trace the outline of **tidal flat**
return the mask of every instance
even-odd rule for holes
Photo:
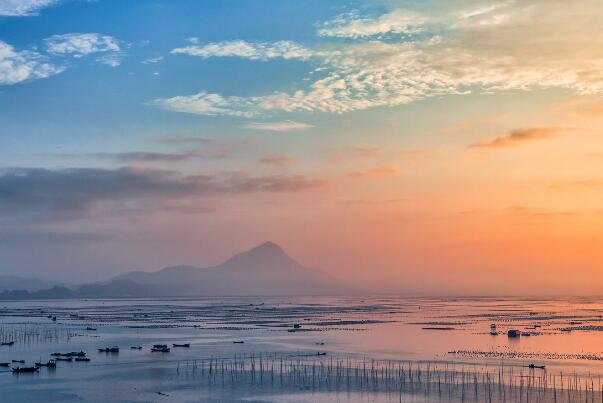
[[[0,308],[0,364],[0,389],[3,401],[90,402],[186,402],[209,401],[287,402],[345,401],[421,402],[442,401],[602,401],[603,348],[603,299],[456,298],[452,299],[426,298],[343,297],[241,298],[1,301]],[[52,353],[84,352],[89,361],[56,361],[56,368],[39,367],[35,372],[15,374],[12,368],[33,366],[58,358]],[[513,338],[506,336],[508,330],[519,329],[522,336]],[[165,345],[170,351],[151,351],[154,345]],[[98,351],[117,346],[120,352]]]

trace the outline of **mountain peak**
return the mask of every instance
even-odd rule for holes
[[[284,269],[302,268],[302,266],[287,255],[280,246],[273,242],[267,241],[262,244],[244,252],[237,254],[224,263],[222,266],[230,268],[245,269],[275,269],[279,268]]]

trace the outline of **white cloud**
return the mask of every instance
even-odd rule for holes
[[[267,60],[277,58],[306,60],[313,56],[313,52],[294,42],[288,41],[281,41],[265,43],[251,43],[240,39],[235,41],[227,41],[215,43],[210,43],[203,46],[193,45],[181,48],[172,49],[171,53],[176,54],[185,54],[204,58],[217,57],[239,57],[254,60]]]
[[[52,75],[57,74],[63,71],[65,67],[56,66],[46,62],[44,58],[39,53],[28,51],[17,51],[10,45],[0,40],[0,85],[4,85],[15,84],[23,81],[48,77]]]
[[[38,11],[43,8],[51,5],[58,2],[56,0],[0,0],[0,16],[26,16],[37,15]]]
[[[248,107],[249,102],[241,97],[224,97],[218,94],[207,93],[202,91],[194,95],[188,96],[178,96],[170,98],[155,99],[148,104],[161,107],[165,109],[173,111],[203,115],[221,115],[245,117],[253,117],[256,113],[250,111]]]
[[[254,122],[247,124],[241,127],[248,129],[270,131],[284,131],[301,130],[311,128],[315,126],[300,122],[289,120],[273,122]]]
[[[145,64],[155,64],[160,62],[165,58],[162,56],[158,56],[156,57],[148,58],[141,63]]]
[[[356,14],[338,17],[319,30],[319,34],[357,38],[352,42],[330,42],[308,49],[287,41],[291,49],[303,48],[305,57],[313,57],[318,66],[314,69],[308,85],[260,96],[228,97],[202,92],[189,96],[180,96],[155,102],[175,111],[202,114],[219,114],[248,117],[265,115],[275,111],[314,111],[339,113],[382,106],[396,106],[435,96],[473,92],[559,88],[574,90],[579,93],[603,94],[603,40],[598,22],[603,15],[603,10],[595,0],[573,3],[569,16],[566,2],[559,0],[535,0],[530,2],[510,2],[469,9],[460,9],[440,16],[420,16],[403,11],[393,11],[376,18],[363,18]],[[268,58],[266,43],[255,44],[242,41],[230,41],[228,46],[196,47],[190,53],[201,57],[236,56],[259,60],[282,56],[283,52],[272,52]],[[376,40],[377,35],[391,33],[411,34],[421,30],[421,38],[394,41]]]
[[[415,34],[423,30],[423,25],[429,21],[428,18],[406,10],[394,10],[375,18],[368,18],[359,16],[358,12],[353,12],[340,15],[325,23],[318,33],[321,36],[352,38],[367,37],[391,33],[400,34]]]
[[[118,53],[112,53],[108,54],[105,54],[101,56],[100,56],[96,59],[99,63],[107,65],[111,67],[118,67],[121,63],[122,55]]]
[[[82,57],[93,53],[106,52],[119,52],[120,48],[117,40],[113,37],[96,33],[68,33],[70,34],[54,35],[45,39],[46,45],[49,53],[58,54],[68,54],[77,57]]]

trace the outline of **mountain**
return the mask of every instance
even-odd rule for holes
[[[306,268],[286,254],[281,247],[272,242],[267,242],[250,250],[237,254],[221,264],[213,267],[201,268],[190,266],[178,266],[170,267],[154,272],[131,272],[114,278],[121,280],[127,279],[139,284],[161,289],[160,294],[165,295],[208,295],[215,296],[238,295],[265,295],[322,294],[336,292],[339,288],[334,280],[324,273],[318,270]]]
[[[178,266],[168,267],[155,272],[134,271],[113,278],[108,281],[83,285],[74,289],[58,286],[29,292],[22,288],[17,287],[0,293],[0,299],[41,299],[64,298],[129,298],[152,297],[209,296],[242,296],[265,295],[275,296],[292,295],[320,295],[336,293],[343,291],[342,284],[319,270],[306,268],[286,254],[281,247],[271,241],[261,245],[232,257],[219,265],[206,268],[200,268],[192,266]]]
[[[0,291],[15,290],[19,290],[34,291],[51,287],[53,284],[45,281],[33,278],[29,278],[7,275],[0,275]]]

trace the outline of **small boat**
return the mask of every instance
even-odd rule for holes
[[[317,342],[314,344],[319,345],[323,345],[326,343],[322,342]]]
[[[130,349],[134,349],[141,350],[142,348],[142,346],[131,346]]]
[[[491,324],[490,327],[492,329],[496,329],[497,325],[496,327],[496,324]]]
[[[118,353],[119,351],[119,347],[109,347],[102,349],[103,348],[98,349],[99,352],[112,353]]]
[[[183,344],[173,344],[173,347],[179,347],[188,348],[190,347],[190,343],[185,343]]]
[[[521,336],[531,336],[531,333],[527,332],[523,332],[522,331]]]
[[[85,329],[88,331],[94,331],[98,330],[96,328],[88,327]]]
[[[91,359],[86,357],[76,357],[75,360],[77,362],[87,362],[91,361]]]
[[[292,326],[296,329],[297,329],[301,328],[301,324],[295,324]]]
[[[155,344],[154,343],[153,348],[161,349],[168,348],[167,344]]]
[[[52,319],[53,322],[56,322],[57,318],[56,316],[53,316]]]
[[[244,341],[233,341],[234,344],[244,344]]]
[[[56,361],[64,361],[71,362],[73,361],[73,357],[56,357]]]
[[[170,348],[166,347],[160,348],[156,347],[152,347],[151,350],[153,352],[157,352],[168,353],[170,352]]]
[[[325,352],[319,352],[318,351],[317,356],[324,356],[328,354]]]
[[[490,332],[490,336],[491,335],[495,336],[499,334],[498,333],[496,330],[491,330]]]
[[[39,368],[34,366],[35,367],[17,367],[12,369],[13,373],[29,373],[38,372],[39,370]]]
[[[0,343],[1,346],[10,346],[14,345],[15,342],[13,341],[9,341],[11,342],[4,342]]]
[[[22,364],[26,362],[23,360],[12,360],[12,363],[22,363]]]
[[[512,338],[521,336],[521,332],[518,330],[513,329],[508,331],[507,333],[508,337]]]
[[[7,367],[11,364],[8,362],[0,362],[0,367]]]
[[[40,362],[36,362],[35,365],[37,367],[44,367],[55,368],[56,366],[56,361],[54,360],[50,360],[45,363]]]
[[[543,365],[539,366],[534,364],[530,364],[529,366],[528,364],[528,368],[533,369],[545,369],[545,366]]]

